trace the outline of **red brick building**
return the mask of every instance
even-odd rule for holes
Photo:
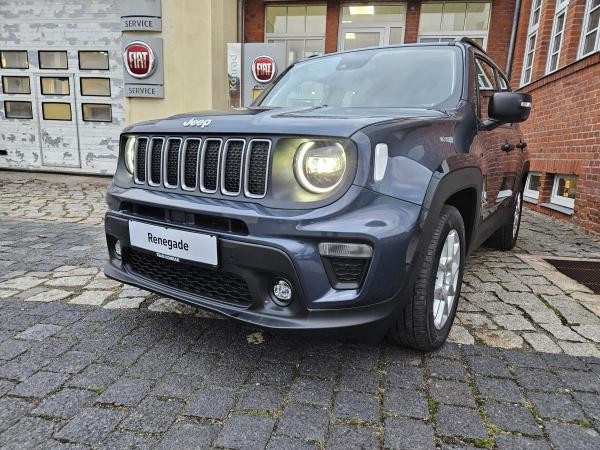
[[[497,0],[477,1],[433,0],[382,1],[307,0],[300,1],[245,0],[244,42],[284,42],[290,62],[315,54],[362,47],[393,44],[452,40],[459,36],[468,36],[479,42],[501,67],[505,67],[514,88],[530,92],[534,99],[534,108],[530,120],[524,124],[531,160],[531,174],[526,187],[526,197],[530,206],[542,212],[575,222],[589,229],[600,232],[600,0]]]

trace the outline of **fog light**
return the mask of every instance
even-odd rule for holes
[[[274,282],[273,288],[273,295],[277,301],[273,300],[282,306],[286,306],[291,302],[293,295],[291,284],[287,280],[279,279]]]
[[[122,253],[120,241],[118,240],[117,240],[114,246],[114,251],[117,257],[121,258]]]
[[[372,255],[372,246],[365,244],[341,243],[319,243],[319,251],[321,256],[330,257],[353,258],[370,258]]]

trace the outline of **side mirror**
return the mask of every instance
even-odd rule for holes
[[[523,122],[528,119],[532,105],[532,98],[530,94],[513,92],[497,92],[490,98],[488,106],[488,115],[489,119],[484,122],[484,126],[488,129],[492,129],[504,123],[514,123]]]

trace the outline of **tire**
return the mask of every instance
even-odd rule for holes
[[[492,234],[485,243],[484,246],[502,251],[507,251],[513,249],[516,244],[520,227],[522,211],[522,192],[519,191],[516,197],[513,205],[511,219]]]
[[[388,332],[388,336],[394,343],[422,351],[431,351],[440,347],[447,339],[454,319],[460,293],[464,268],[466,246],[465,241],[465,229],[462,217],[458,210],[452,206],[444,205],[429,244],[420,262],[416,278],[412,288],[412,297]],[[454,241],[458,240],[459,248],[455,254],[461,255],[458,266],[451,279],[456,279],[454,294],[451,305],[448,309],[445,321],[437,323],[434,318],[434,304],[439,305],[434,298],[438,276],[438,268],[442,251],[451,233]]]

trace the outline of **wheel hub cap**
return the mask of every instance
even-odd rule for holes
[[[516,199],[516,203],[515,208],[513,222],[513,240],[517,235],[521,211],[522,204],[521,199],[521,194],[519,193]]]
[[[446,323],[452,310],[455,300],[460,266],[461,262],[460,241],[457,230],[451,229],[447,236],[439,259],[434,291],[433,313],[434,325],[439,331]]]

